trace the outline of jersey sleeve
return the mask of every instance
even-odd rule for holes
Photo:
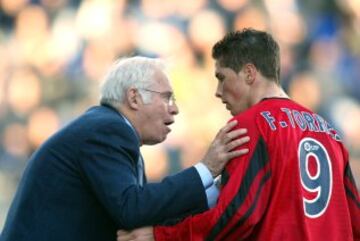
[[[347,200],[348,201],[348,205],[351,218],[352,230],[353,230],[354,240],[360,240],[360,199],[357,187],[354,179],[352,173],[349,162],[347,162],[345,170],[344,178],[344,182]],[[347,156],[348,158],[348,154],[346,152]]]
[[[257,223],[259,222],[267,207],[270,193],[271,181],[271,172],[269,162],[269,157],[265,141],[263,139],[249,122],[249,125],[245,125],[249,130],[251,140],[249,146],[251,151],[250,154],[231,160],[223,174],[225,184],[222,188],[217,205],[208,211],[194,216],[191,216],[174,226],[156,226],[154,230],[154,236],[157,241],[178,240],[190,240],[194,241],[227,239],[228,240],[238,240],[247,237],[252,231]],[[239,121],[242,125],[244,127],[243,121]]]

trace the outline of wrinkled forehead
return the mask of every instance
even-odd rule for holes
[[[152,77],[152,87],[158,88],[162,90],[167,90],[172,91],[172,87],[168,76],[167,75],[163,70],[157,69],[156,69]]]

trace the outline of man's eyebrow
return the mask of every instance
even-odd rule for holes
[[[224,78],[224,75],[218,72],[215,73],[216,78],[220,79]]]
[[[169,96],[173,96],[174,94],[174,92],[169,90],[170,91],[167,91],[161,92],[161,94]]]
[[[174,94],[174,91],[170,90],[166,90],[168,91],[164,91],[163,93]]]

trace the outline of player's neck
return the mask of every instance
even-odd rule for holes
[[[263,99],[268,98],[289,98],[289,97],[281,87],[274,82],[265,81],[260,85],[259,85],[255,95],[253,97],[253,104],[255,104],[259,102]]]

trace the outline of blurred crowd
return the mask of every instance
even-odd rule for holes
[[[165,175],[190,165],[199,160],[217,131],[231,117],[219,101],[214,97],[216,82],[211,51],[212,45],[228,31],[251,27],[271,32],[280,44],[282,83],[288,94],[296,101],[319,113],[330,121],[340,132],[349,150],[352,168],[359,188],[360,181],[360,1],[354,0],[148,0],[0,0],[0,230],[16,188],[29,156],[49,136],[91,106],[98,103],[98,89],[105,71],[114,60],[120,57],[138,55],[164,58],[169,63],[168,70],[180,110],[168,139],[162,144],[150,147],[142,147],[146,162],[146,171],[151,180],[159,180]]]

